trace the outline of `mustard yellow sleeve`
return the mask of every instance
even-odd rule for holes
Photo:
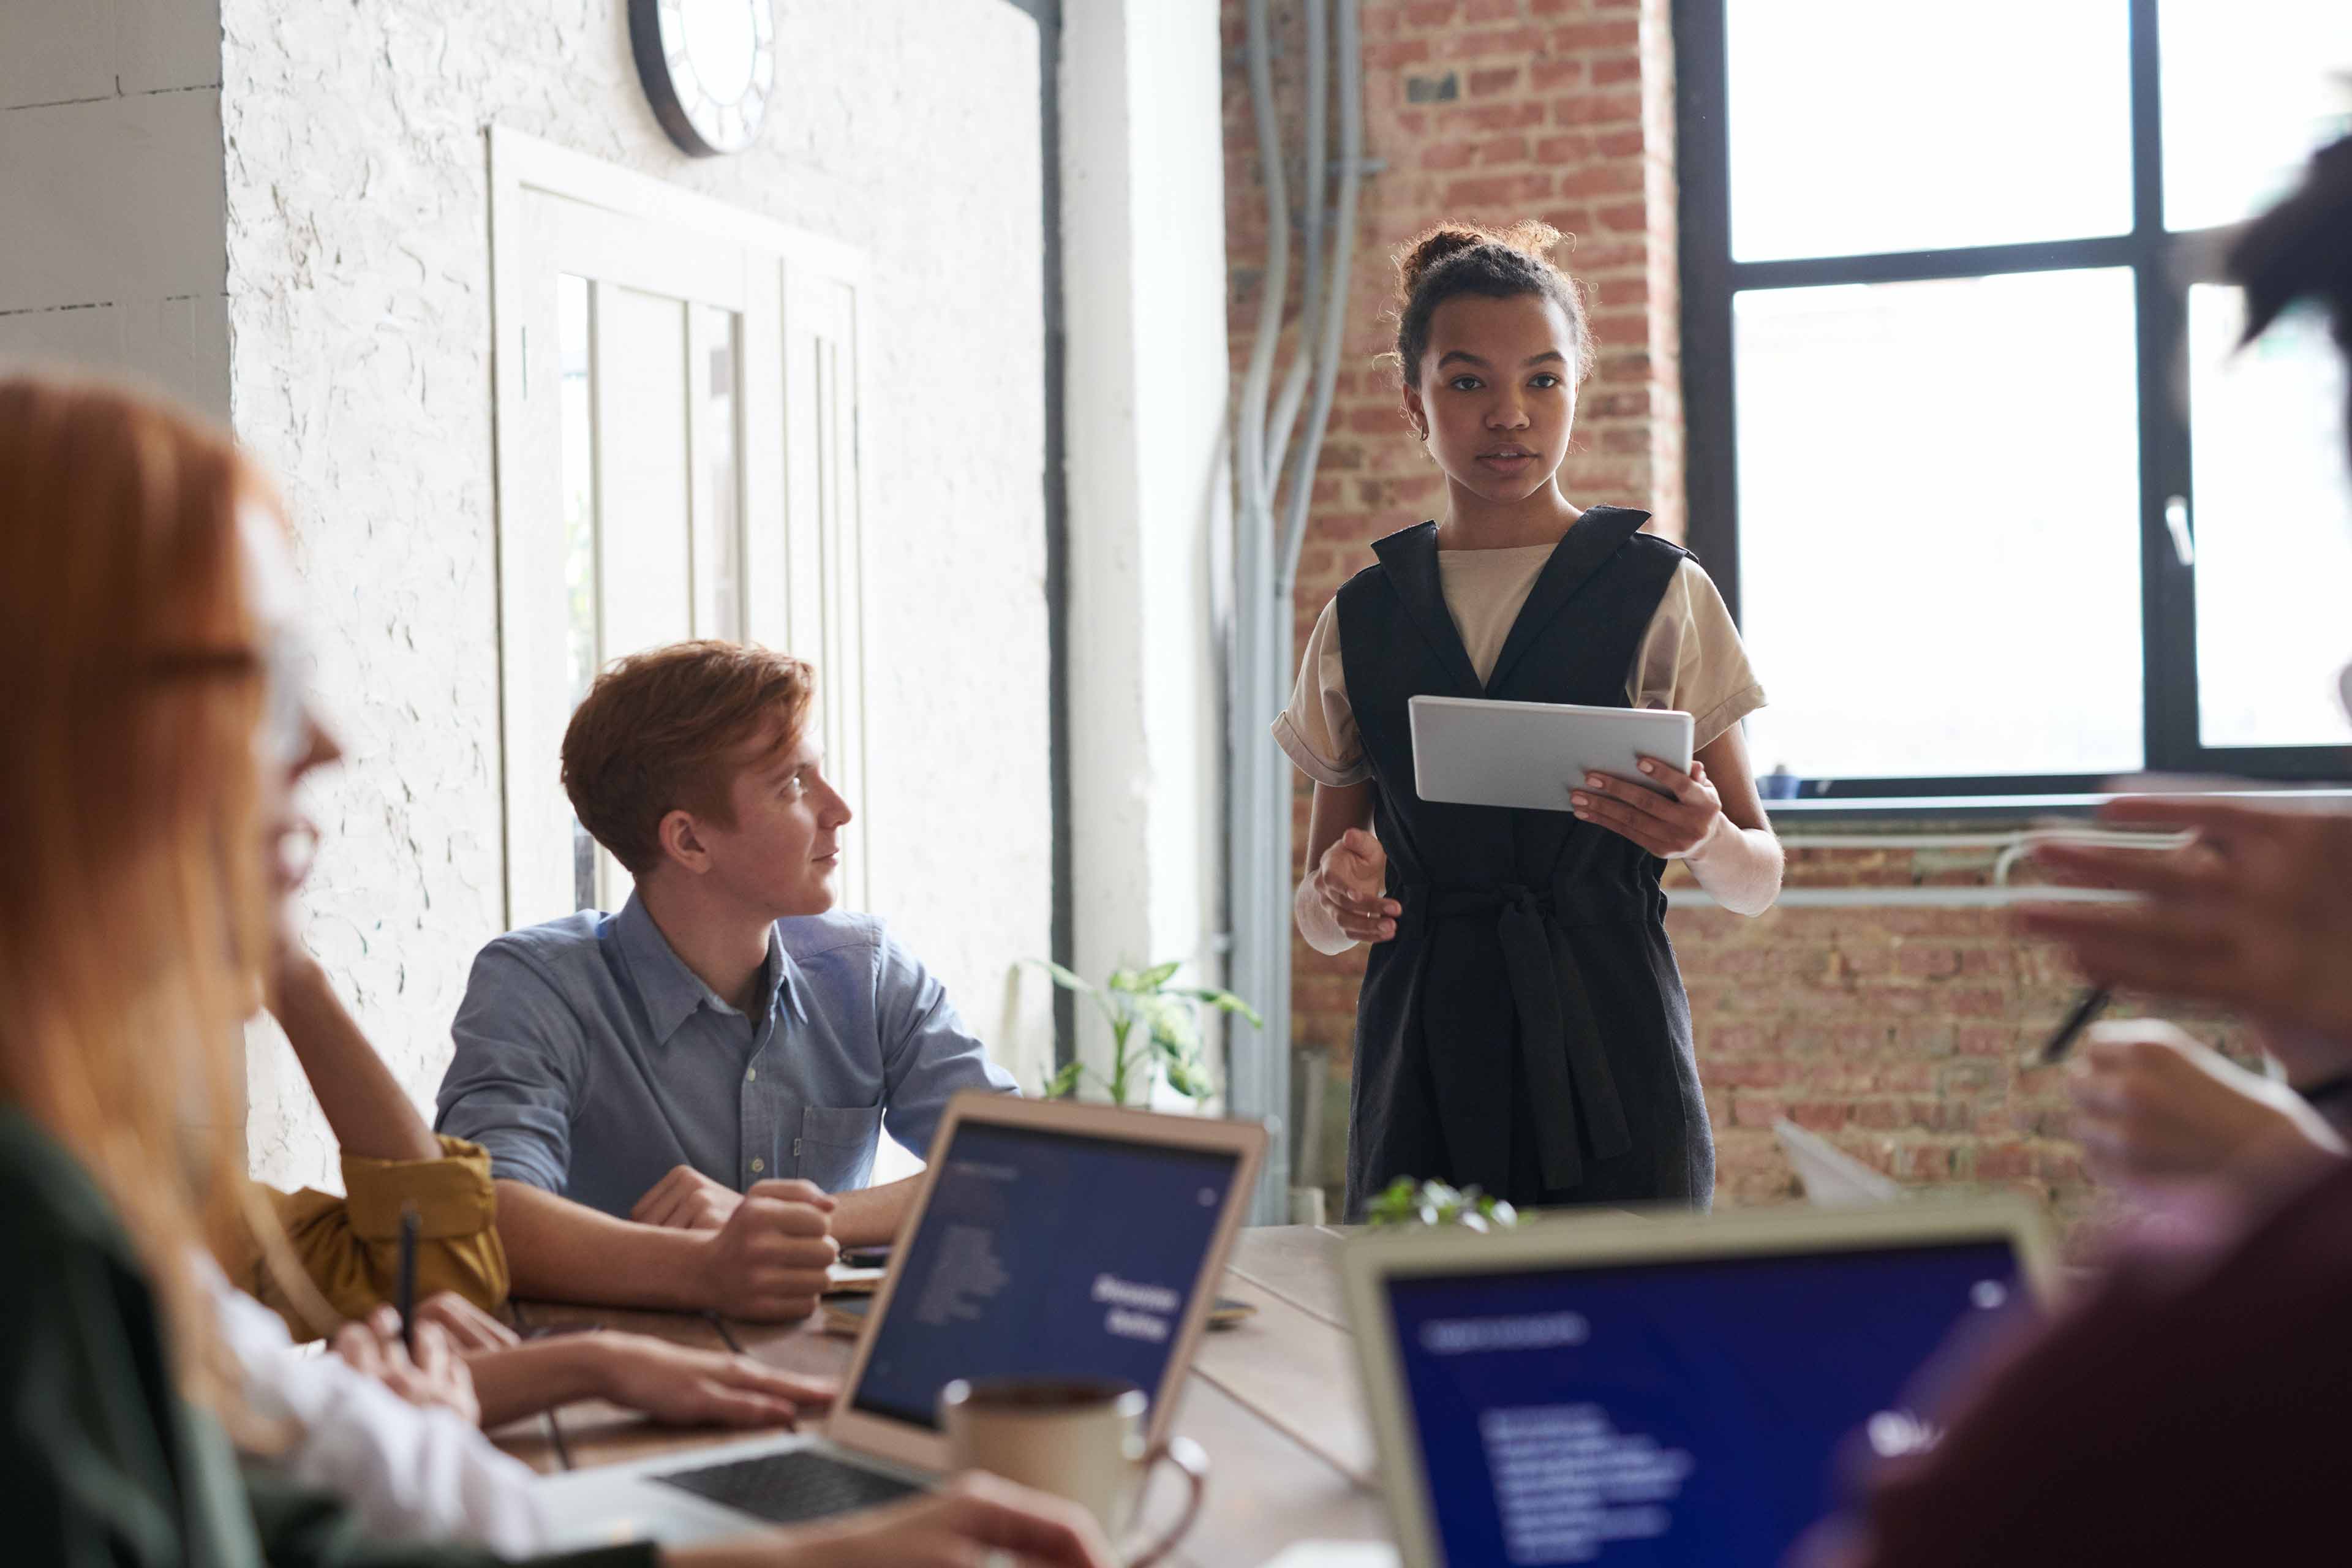
[[[310,1190],[269,1194],[278,1220],[311,1283],[342,1318],[358,1317],[396,1295],[400,1216],[404,1205],[415,1205],[420,1218],[416,1289],[420,1298],[450,1290],[493,1312],[504,1303],[510,1285],[508,1264],[496,1226],[495,1194],[488,1153],[477,1144],[444,1136],[442,1158],[421,1161],[391,1161],[345,1156],[341,1163],[347,1196]],[[320,1337],[257,1258],[231,1276],[283,1319],[298,1342]]]

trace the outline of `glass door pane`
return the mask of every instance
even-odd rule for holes
[[[1744,633],[1771,704],[1748,721],[1759,772],[1782,765],[1809,779],[2093,773],[2138,769],[2145,759],[2134,288],[2128,269],[2095,269],[1905,283],[1745,291],[1734,298],[1739,561]]]
[[[2122,234],[2131,228],[2130,59],[2127,0],[1973,0],[1969,5],[1924,4],[1917,0],[1727,0],[1726,8],[1732,254],[1739,261],[1919,250]]]
[[[598,594],[595,532],[593,317],[589,280],[567,273],[558,278],[561,459],[564,575],[568,609],[566,647],[567,689],[572,708],[583,699],[599,668]],[[575,817],[571,819],[572,889],[575,909],[598,908],[597,846]]]
[[[599,499],[600,658],[605,661],[692,635],[688,434],[690,372],[686,340],[687,309],[681,300],[602,283],[596,287],[596,349],[599,410],[596,468]]]
[[[2345,370],[2322,318],[2294,312],[2242,352],[2234,349],[2243,326],[2242,298],[2231,286],[2199,285],[2189,290],[2189,387],[2196,615],[2200,741],[2207,747],[2343,745],[2352,731],[2337,700],[2336,673],[2352,654],[2352,478],[2347,478],[2344,428]]]
[[[2295,183],[2311,151],[2352,131],[2352,4],[2335,0],[2161,0],[2160,23],[2164,207],[2168,228],[2188,230],[2236,223],[2273,203]]]
[[[739,314],[713,305],[694,304],[689,318],[693,450],[694,580],[694,635],[733,641],[743,637],[741,478],[738,451]]]

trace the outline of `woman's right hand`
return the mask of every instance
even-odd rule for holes
[[[1377,837],[1368,829],[1353,826],[1330,844],[1307,880],[1307,895],[1330,924],[1349,942],[1387,942],[1395,936],[1395,917],[1402,912],[1402,904],[1384,894],[1386,856]]]
[[[478,1423],[480,1412],[469,1371],[439,1324],[420,1321],[415,1326],[415,1352],[414,1361],[406,1350],[397,1312],[390,1305],[382,1305],[362,1320],[346,1322],[332,1339],[332,1351],[354,1369],[381,1383],[404,1401],[420,1408],[448,1408],[471,1426]]]
[[[964,1474],[924,1497],[770,1536],[710,1546],[671,1549],[662,1556],[667,1568],[970,1568],[976,1563],[999,1560],[1020,1568],[1116,1568],[1117,1561],[1091,1517],[1075,1505],[985,1474]]]

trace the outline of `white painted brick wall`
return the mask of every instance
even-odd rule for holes
[[[861,247],[875,262],[867,583],[870,837],[876,906],[945,979],[967,1016],[1030,1081],[1047,1043],[1047,1002],[1031,984],[1019,998],[1018,1051],[1002,1045],[1010,963],[1047,950],[1051,888],[1043,544],[1038,121],[1034,24],[1003,0],[779,0],[782,93],[758,147],[730,160],[691,161],[668,147],[636,87],[621,0],[221,1],[230,390],[236,429],[283,479],[318,616],[324,689],[351,757],[311,804],[328,836],[310,900],[310,936],[411,1091],[428,1103],[448,1057],[447,1028],[475,951],[499,928],[500,868],[485,126],[494,121]],[[253,1052],[251,1141],[257,1173],[273,1181],[331,1181],[331,1142],[281,1041]]]
[[[220,419],[227,416],[228,378],[221,156],[219,20],[215,0],[0,0],[0,362],[69,364],[138,377]]]

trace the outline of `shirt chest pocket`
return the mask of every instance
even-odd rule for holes
[[[811,1106],[803,1109],[799,1133],[792,1141],[796,1175],[830,1193],[864,1187],[870,1178],[880,1128],[881,1106],[832,1108]]]

